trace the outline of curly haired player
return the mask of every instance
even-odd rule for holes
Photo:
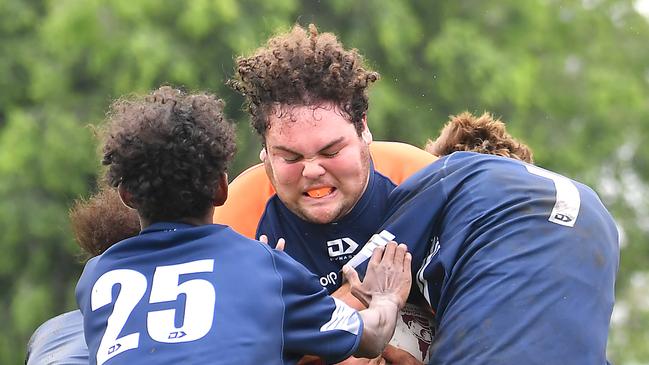
[[[508,364],[606,364],[606,346],[614,297],[615,278],[619,263],[619,245],[616,224],[594,191],[583,184],[547,170],[512,158],[469,152],[453,152],[418,172],[391,192],[388,201],[390,210],[381,229],[349,264],[354,266],[388,238],[406,242],[413,255],[413,270],[418,288],[435,313],[435,336],[431,346],[430,363],[466,365],[499,363]]]
[[[75,202],[69,213],[72,230],[76,241],[81,248],[91,257],[99,255],[115,243],[138,234],[140,230],[140,224],[136,211],[128,208],[123,204],[116,189],[108,186],[102,186],[98,192],[86,200],[80,199]]]
[[[222,117],[222,102],[209,94],[187,94],[169,87],[163,87],[148,95],[119,100],[112,105],[103,136],[103,164],[107,166],[106,179],[111,186],[116,187],[123,202],[137,211],[143,230],[137,236],[121,241],[87,263],[77,286],[77,300],[84,317],[84,328],[91,364],[117,363],[186,364],[220,363],[265,364],[295,363],[302,354],[315,354],[334,361],[356,354],[362,356],[378,356],[394,331],[397,311],[404,305],[410,287],[409,258],[405,246],[392,243],[373,256],[371,267],[362,283],[351,276],[356,296],[371,298],[368,309],[358,312],[328,296],[315,277],[285,254],[242,236],[223,225],[211,224],[214,207],[223,204],[227,197],[226,167],[234,152],[234,136],[231,125]],[[264,298],[264,306],[258,306],[258,298]],[[354,271],[346,270],[346,275],[354,275]]]
[[[512,137],[507,131],[504,123],[498,119],[494,119],[490,113],[485,113],[478,117],[465,112],[452,117],[441,130],[438,137],[435,141],[429,140],[425,146],[425,150],[437,156],[444,156],[456,151],[467,151],[513,158],[533,164],[533,155],[529,147]]]
[[[322,285],[331,293],[340,287],[342,279],[340,271],[345,262],[356,253],[360,246],[377,228],[385,207],[385,197],[403,179],[436,159],[425,151],[405,144],[386,142],[372,143],[367,114],[369,103],[367,93],[370,86],[379,79],[379,74],[366,67],[357,50],[345,48],[332,33],[320,33],[313,24],[306,29],[296,25],[289,32],[277,35],[250,55],[236,59],[235,76],[227,83],[246,98],[245,106],[251,117],[253,127],[262,139],[264,168],[257,166],[241,174],[232,184],[232,194],[235,198],[216,211],[215,220],[226,222],[235,229],[251,237],[267,236],[273,245],[281,237],[289,243],[286,252],[318,276]],[[334,294],[353,305],[361,305],[345,291]]]

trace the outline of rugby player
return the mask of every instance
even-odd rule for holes
[[[413,274],[418,287],[435,314],[435,337],[432,345],[430,363],[463,365],[484,364],[607,364],[606,349],[610,319],[614,301],[614,285],[619,263],[618,233],[614,221],[596,194],[587,186],[550,171],[510,158],[467,152],[456,152],[440,159],[414,175],[392,191],[388,200],[389,212],[383,226],[358,256],[349,261],[353,266],[386,238],[406,242],[413,254]]]

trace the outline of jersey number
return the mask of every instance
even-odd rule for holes
[[[576,221],[580,207],[580,195],[578,190],[572,181],[564,177],[539,168],[531,165],[526,165],[527,171],[533,174],[552,180],[554,183],[556,191],[555,204],[548,220],[553,223],[569,227],[573,227]]]
[[[174,301],[183,293],[186,297],[184,315],[181,327],[175,327],[175,309],[152,311],[147,314],[147,332],[153,340],[165,343],[175,343],[193,341],[204,337],[212,327],[215,302],[215,289],[209,281],[201,279],[192,279],[179,283],[180,275],[207,272],[213,272],[214,260],[208,259],[167,266],[160,266],[155,269],[152,282],[149,303],[156,303]],[[148,283],[144,275],[134,270],[126,269],[111,270],[102,275],[93,286],[91,294],[91,307],[92,312],[113,302],[112,292],[114,285],[119,284],[121,289],[115,300],[112,314],[108,317],[106,330],[100,342],[97,354],[97,364],[101,365],[113,357],[125,351],[139,347],[140,332],[135,332],[119,337],[131,313],[143,297],[147,289]]]

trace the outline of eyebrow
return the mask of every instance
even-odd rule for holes
[[[319,153],[328,149],[340,143],[344,140],[344,137],[340,137],[330,142],[320,149],[318,152]],[[299,156],[303,155],[285,146],[279,145],[277,146],[273,146],[272,149],[275,150],[279,150],[291,153],[297,155],[301,155]]]

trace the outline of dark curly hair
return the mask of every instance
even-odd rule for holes
[[[478,118],[467,111],[456,116],[452,116],[449,122],[443,127],[437,140],[427,142],[425,150],[438,156],[443,156],[458,151],[468,151],[512,158],[524,161],[533,164],[533,155],[531,150],[528,146],[514,138],[507,132],[505,124],[498,119],[494,119],[491,114],[485,113]]]
[[[103,150],[102,164],[107,167],[105,179],[109,185],[115,187],[121,184],[131,195],[140,215],[151,221],[172,220],[203,215],[212,203],[218,180],[226,171],[227,167],[235,152],[234,134],[232,125],[224,119],[223,112],[224,103],[211,94],[196,94],[190,95],[168,86],[164,86],[148,95],[119,99],[111,105],[106,124],[102,130]]]
[[[346,50],[333,33],[323,33],[319,34],[315,25],[310,24],[307,30],[296,24],[290,32],[278,35],[268,40],[266,47],[259,48],[250,57],[239,57],[236,61],[236,73],[233,79],[228,81],[228,85],[246,98],[245,107],[252,117],[252,124],[257,133],[263,138],[269,126],[269,115],[277,106],[288,105],[316,105],[322,102],[333,102],[352,121],[360,137],[363,127],[363,118],[368,108],[367,87],[380,78],[379,74],[366,68],[356,49]]]
[[[125,206],[122,202],[116,189],[104,185],[98,192],[87,199],[79,199],[75,201],[69,213],[70,220],[74,236],[78,244],[88,256],[92,257],[102,253],[115,243],[138,234],[140,230],[140,222],[136,211]]]

